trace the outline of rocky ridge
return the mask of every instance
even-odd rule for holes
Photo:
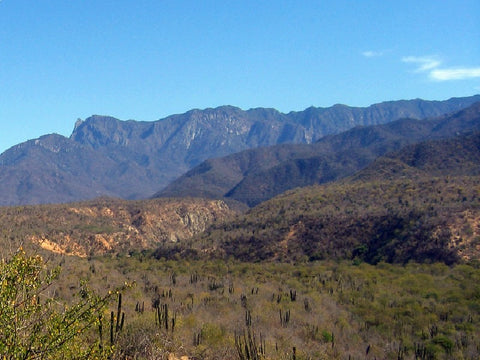
[[[234,213],[223,201],[196,199],[128,201],[103,198],[88,202],[59,205],[43,205],[19,207],[0,207],[0,223],[9,247],[26,242],[35,244],[46,250],[61,254],[72,255],[83,257],[96,255],[138,252],[177,242],[187,241],[197,234],[205,230],[212,222],[225,219]]]

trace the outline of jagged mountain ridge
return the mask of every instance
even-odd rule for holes
[[[480,103],[476,103],[471,106],[458,112],[435,118],[422,120],[410,119],[401,119],[385,124],[354,128],[339,134],[326,136],[314,144],[296,145],[279,145],[266,148],[252,149],[225,157],[209,160],[188,172],[155,195],[159,197],[190,196],[202,196],[232,199],[253,206],[285,191],[294,188],[332,181],[350,175],[366,166],[377,157],[399,149],[406,145],[429,139],[447,138],[462,133],[480,129]]]
[[[480,99],[480,95],[464,98],[455,98],[444,101],[428,101],[418,100],[386,102],[365,108],[354,108],[338,104],[330,108],[310,108],[303,111],[283,114],[273,109],[258,108],[245,111],[231,106],[225,106],[214,109],[196,110],[152,122],[124,121],[104,116],[94,116],[76,123],[72,135],[68,138],[53,134],[44,136],[15,146],[0,155],[0,205],[33,204],[84,200],[104,195],[133,199],[149,197],[179,176],[206,159],[220,157],[247,149],[285,143],[311,143],[326,135],[346,130],[354,126],[384,123],[403,117],[421,118],[452,112],[465,107]]]

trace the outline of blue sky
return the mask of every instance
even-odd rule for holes
[[[69,136],[77,118],[85,118],[93,114],[111,115],[120,119],[155,120],[195,108],[215,107],[228,104],[247,109],[255,107],[272,107],[284,112],[302,110],[310,105],[325,107],[338,103],[363,107],[380,101],[419,98],[437,100],[480,93],[480,0],[373,1],[369,0],[305,1],[262,1],[98,0],[0,0],[0,153],[15,144],[53,132]]]

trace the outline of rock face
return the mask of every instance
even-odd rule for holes
[[[0,208],[0,223],[10,241],[21,243],[26,239],[44,249],[58,253],[80,256],[123,253],[148,249],[155,249],[159,246],[186,240],[203,231],[214,221],[224,219],[234,214],[223,201],[197,199],[128,201],[108,199],[98,199],[90,202],[59,205],[52,205]]]
[[[402,117],[409,117],[419,119],[455,111],[480,100],[480,95],[466,98],[457,98],[439,102],[418,100],[389,102],[378,104],[365,108],[354,108],[338,104],[329,108],[309,108],[303,111],[283,114],[273,109],[258,108],[246,111],[230,106],[201,110],[193,110],[181,115],[175,115],[153,122],[122,121],[108,116],[93,116],[83,121],[77,120],[72,134],[69,139],[59,135],[49,135],[17,145],[0,155],[0,205],[32,204],[66,202],[95,198],[102,195],[133,199],[146,198],[157,192],[183,173],[207,159],[214,158],[253,148],[286,143],[309,144],[326,135],[338,133],[356,126],[386,123]]]

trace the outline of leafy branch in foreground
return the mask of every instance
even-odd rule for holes
[[[58,276],[60,271],[58,267],[50,271],[41,257],[37,255],[29,257],[21,247],[11,258],[0,262],[0,330],[0,351],[4,359],[35,359],[103,357],[111,353],[111,348],[103,348],[100,343],[100,338],[94,331],[107,305],[116,292],[110,292],[104,296],[95,295],[82,281],[78,300],[70,305],[62,304],[56,301],[49,294],[49,289]]]

